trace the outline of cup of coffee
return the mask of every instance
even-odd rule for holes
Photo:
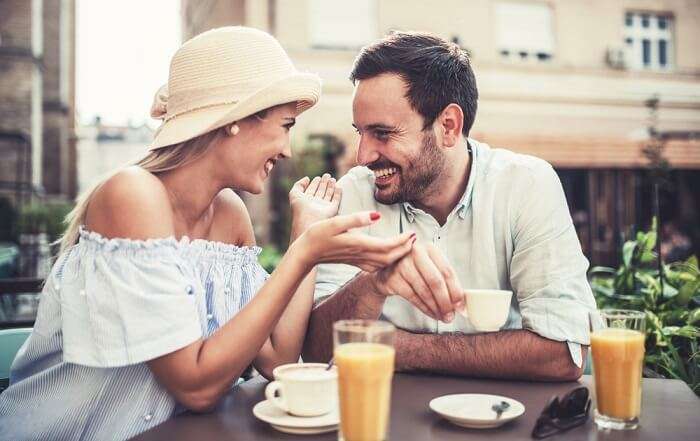
[[[293,363],[279,366],[273,370],[275,380],[268,385],[265,390],[266,398],[275,406],[292,415],[305,417],[318,416],[331,412],[337,405],[337,369],[334,365],[330,370],[326,370],[327,365],[320,363]]]
[[[510,309],[510,304],[512,295],[512,291],[505,290],[485,289],[465,289],[464,292],[466,300],[464,308],[459,312],[470,321],[477,331],[484,332],[494,332],[499,330],[506,323]]]

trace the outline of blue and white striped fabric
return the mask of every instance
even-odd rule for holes
[[[113,440],[130,438],[166,420],[183,409],[156,381],[145,362],[181,348],[201,338],[207,338],[230,319],[251,299],[269,275],[257,262],[258,247],[241,247],[208,241],[170,238],[139,241],[124,239],[107,239],[96,233],[81,230],[79,243],[60,257],[55,264],[44,288],[33,333],[20,350],[12,366],[10,387],[0,395],[0,440],[96,439]]]

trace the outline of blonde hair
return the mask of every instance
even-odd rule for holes
[[[224,136],[228,126],[224,126],[187,141],[148,152],[144,157],[133,163],[127,165],[135,165],[155,174],[175,169],[185,165],[201,157],[212,143],[221,136]],[[111,178],[125,168],[121,167],[108,174],[80,195],[73,210],[66,217],[65,222],[68,226],[62,237],[57,241],[60,245],[59,255],[78,242],[80,226],[84,223],[89,203],[99,188]]]

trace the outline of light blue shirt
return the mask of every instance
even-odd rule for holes
[[[472,168],[465,193],[442,226],[430,215],[408,203],[381,205],[374,198],[374,173],[365,167],[352,168],[338,183],[344,191],[339,213],[344,214],[367,210],[378,211],[382,214],[381,220],[364,230],[372,236],[391,237],[403,232],[416,232],[419,241],[431,243],[441,250],[451,264],[463,288],[501,289],[514,291],[508,320],[503,329],[528,329],[548,339],[568,342],[572,359],[577,366],[582,366],[581,344],[589,345],[589,313],[597,308],[586,274],[589,264],[583,253],[571,219],[561,183],[551,165],[541,159],[491,147],[469,139],[472,150]],[[458,313],[450,324],[430,318],[401,297],[392,295],[385,303],[382,315],[401,329],[424,333],[476,332],[469,320]],[[357,267],[335,264],[325,264],[318,267],[315,296],[316,303],[333,294],[359,271]]]
[[[103,238],[99,234],[82,230],[79,242],[57,260],[42,292],[37,318],[32,334],[20,350],[12,366],[9,388],[0,395],[0,440],[35,440],[79,439],[117,440],[130,438],[166,420],[182,409],[171,395],[158,383],[145,362],[180,349],[201,338],[206,338],[228,321],[251,299],[268,276],[256,260],[260,248],[235,246],[211,241],[168,238],[143,241]]]

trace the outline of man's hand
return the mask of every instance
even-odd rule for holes
[[[398,295],[404,298],[427,315],[435,319],[450,323],[454,317],[454,311],[463,308],[465,301],[463,291],[453,269],[439,250],[433,244],[423,244],[416,242],[413,246],[412,251],[395,263],[377,272],[373,278],[376,292],[383,296]]]

